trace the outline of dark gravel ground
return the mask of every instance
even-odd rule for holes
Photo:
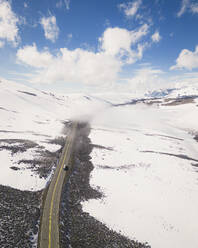
[[[40,215],[39,205],[41,194],[41,192],[35,192],[21,191],[4,186],[0,185],[0,248],[30,248],[37,247],[34,244],[34,237],[38,232],[38,227]]]
[[[138,242],[130,240],[129,238],[125,237],[120,234],[115,232],[88,214],[82,211],[81,201],[96,198],[101,198],[103,194],[99,191],[97,191],[90,187],[89,180],[90,174],[93,168],[89,155],[92,149],[92,146],[88,137],[90,129],[89,125],[81,124],[78,131],[75,148],[75,159],[73,162],[73,168],[71,172],[70,178],[63,188],[60,210],[60,248],[127,248],[145,248],[151,247],[146,244],[142,244]]]

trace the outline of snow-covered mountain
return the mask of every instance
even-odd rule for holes
[[[198,96],[198,87],[197,87],[193,85],[189,85],[189,86],[178,87],[172,88],[168,88],[160,89],[152,91],[144,92],[133,92],[133,91],[128,93],[118,92],[120,93],[114,92],[109,92],[101,94],[102,93],[91,95],[91,99],[93,99],[104,102],[111,105],[118,105],[128,103],[132,103],[139,102],[142,100],[156,99],[160,99],[162,100],[166,98],[177,98],[194,97]]]
[[[166,97],[173,98],[183,97],[194,96],[198,96],[198,87],[192,86],[188,85],[190,86],[186,86],[177,88],[172,88],[156,90],[151,92],[150,91],[146,93],[145,92],[145,97],[154,98],[162,98]]]

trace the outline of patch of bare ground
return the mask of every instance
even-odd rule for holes
[[[107,170],[127,170],[135,168],[137,166],[134,164],[129,164],[131,165],[126,165],[115,167],[110,166],[106,165],[102,166],[101,165],[97,165],[97,168]]]
[[[106,147],[101,145],[93,144],[92,143],[92,147],[95,148],[106,150],[111,151],[113,151],[113,148],[111,147]]]
[[[52,136],[43,134],[36,133],[32,131],[12,131],[4,130],[0,130],[0,133],[7,133],[20,134],[24,134],[28,133],[33,135],[36,136],[45,137],[49,138]]]
[[[33,96],[38,96],[34,93],[29,92],[25,91],[22,91],[18,90],[18,92],[28,95]]]
[[[62,147],[63,147],[65,142],[65,138],[62,136],[58,137],[54,138],[56,139],[49,139],[48,138],[47,143],[52,144],[56,144],[61,146],[61,148],[55,152],[51,152],[47,150],[45,150],[43,146],[38,145],[37,143],[30,140],[18,139],[0,139],[0,150],[6,150],[10,151],[12,155],[16,154],[17,153],[24,153],[30,149],[35,148],[35,159],[22,159],[17,162],[19,163],[14,166],[10,167],[11,169],[16,170],[20,170],[20,165],[25,165],[27,169],[30,169],[35,172],[38,173],[41,178],[47,178],[48,176],[51,172],[53,166],[55,166],[59,158],[62,151]]]
[[[5,111],[15,113],[19,113],[17,111],[9,110],[3,107],[0,107],[0,110],[4,110]]]
[[[196,164],[192,164],[194,163],[190,164],[194,167],[198,168],[198,163]]]
[[[160,100],[148,100],[143,102],[146,103],[148,105],[160,104],[163,102]]]
[[[179,138],[171,136],[158,134],[152,134],[146,133],[143,135],[149,136],[153,136],[162,137],[166,138],[171,139],[182,141],[184,141],[184,139]]]
[[[197,133],[194,137],[194,138],[198,143],[198,135]]]
[[[161,105],[164,106],[174,106],[184,104],[194,103],[194,99],[197,97],[186,97],[184,98],[180,98],[174,99],[176,98],[170,98],[164,99],[164,101],[165,103]]]
[[[154,151],[144,150],[146,151],[142,151],[140,152],[147,153],[152,153],[164,155],[175,157],[187,160],[192,160],[190,161],[198,162],[198,160],[190,157],[186,155],[182,154],[173,154],[164,152],[160,152]]]
[[[16,190],[9,187],[4,186],[0,185],[0,248],[31,248],[36,247],[34,239],[38,232],[38,227],[40,215],[39,205],[41,194],[41,192],[32,192]]]
[[[132,100],[129,102],[119,104],[115,104],[112,106],[116,107],[130,105],[142,104],[151,105],[158,105],[162,103],[162,100],[160,98],[156,98],[144,99],[144,98],[142,99]]]
[[[93,148],[93,147],[88,136],[90,129],[89,125],[84,123],[79,126],[75,145],[75,149],[73,163],[73,167],[71,170],[69,179],[63,188],[61,199],[60,212],[60,247],[63,248],[125,248],[143,248],[150,247],[149,245],[140,243],[132,240],[110,229],[104,224],[94,218],[87,213],[83,212],[81,202],[91,199],[103,198],[103,193],[98,190],[91,188],[90,183],[90,174],[94,167],[90,160],[90,154]]]
[[[18,152],[24,152],[31,148],[33,148],[37,146],[38,146],[37,143],[34,142],[30,140],[16,139],[0,139],[0,150],[7,150],[11,151],[12,155]],[[3,145],[1,144],[2,142],[3,144]]]

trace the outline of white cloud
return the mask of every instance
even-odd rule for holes
[[[44,83],[66,82],[67,83],[80,83],[92,85],[111,85],[116,83],[119,79],[119,75],[124,65],[134,63],[142,58],[145,49],[148,43],[140,43],[141,39],[148,34],[148,25],[144,24],[138,30],[129,31],[125,29],[115,28],[107,28],[102,36],[99,40],[100,44],[98,51],[96,53],[92,50],[84,48],[78,48],[74,50],[70,50],[66,48],[61,48],[54,56],[47,50],[39,51],[34,43],[32,46],[26,46],[18,50],[17,55],[18,62],[34,68],[34,77],[29,78],[31,82]]]
[[[17,57],[20,62],[36,68],[46,68],[52,63],[53,59],[51,54],[47,51],[39,52],[35,44],[31,45],[33,46],[25,46],[25,47],[18,50],[17,53]]]
[[[67,10],[71,9],[70,8],[70,0],[61,0],[57,2],[56,5],[57,8],[62,8],[64,5]]]
[[[56,8],[62,8],[63,4],[62,0],[58,1],[56,4]]]
[[[145,67],[135,71],[135,75],[131,78],[127,79],[128,87],[134,91],[135,92],[143,92],[155,89],[159,89],[164,87],[165,85],[166,87],[166,82],[164,78],[162,77],[163,71],[156,69],[151,68],[153,67]]]
[[[153,42],[158,43],[161,39],[161,37],[158,31],[156,31],[151,37]]]
[[[178,13],[177,12],[177,17],[180,17],[185,13],[189,6],[190,2],[190,0],[182,0],[181,7]]]
[[[72,33],[68,34],[67,37],[68,39],[72,39],[73,36]]]
[[[64,0],[67,11],[68,10],[70,9],[70,0]]]
[[[107,28],[104,33],[102,37],[99,39],[101,44],[101,49],[106,53],[112,56],[116,56],[120,58],[125,60],[126,63],[133,63],[142,57],[142,53],[143,45],[139,44],[139,48],[135,49],[135,44],[148,34],[148,30],[149,28],[147,24],[143,24],[138,30],[129,31],[125,29],[117,28]],[[132,46],[134,46],[133,50]]]
[[[120,8],[124,10],[125,15],[128,17],[134,17],[138,11],[138,9],[139,9],[142,2],[142,0],[138,0],[130,2],[127,4],[124,3],[119,5]]]
[[[78,83],[83,84],[87,87],[91,86],[103,88],[119,89],[122,84],[117,84],[120,80],[123,81],[122,90],[126,91],[130,90],[137,93],[156,90],[174,86],[175,84],[180,82],[178,78],[169,78],[163,71],[154,68],[147,64],[142,64],[142,68],[138,69],[133,72],[134,76],[123,79],[119,76],[122,69],[128,62],[129,58],[126,60],[125,58],[118,56],[122,50],[126,50],[127,56],[131,56],[134,61],[143,56],[143,52],[147,43],[142,44],[138,42],[141,36],[135,34],[136,39],[130,40],[130,46],[127,42],[125,43],[119,42],[115,44],[111,45],[115,47],[111,50],[106,41],[114,40],[114,32],[111,38],[104,35],[107,29],[100,40],[100,48],[98,52],[94,52],[86,49],[78,48],[74,50],[70,50],[66,48],[61,48],[57,53],[53,55],[46,49],[39,51],[36,45],[26,46],[18,50],[17,54],[18,62],[33,68],[32,73],[27,75],[29,82],[34,83],[55,83],[59,82],[72,83]],[[187,77],[183,82],[193,82],[197,80],[197,78]],[[135,55],[136,53],[135,59],[133,53],[131,53],[131,44],[136,46]],[[198,48],[192,53],[198,53]],[[138,30],[132,32],[138,32]]]
[[[1,0],[0,1],[0,39],[5,40],[12,43],[15,47],[18,44],[20,37],[19,37],[17,24],[19,23],[19,19],[16,15],[12,10],[11,5],[9,1]],[[2,42],[1,44],[3,44]]]
[[[178,13],[177,12],[177,17],[181,17],[185,12],[189,12],[193,14],[197,14],[198,12],[198,4],[196,3],[192,3],[191,0],[182,0],[181,8],[180,9]]]
[[[4,41],[0,41],[0,48],[1,48],[5,45]]]
[[[120,70],[121,66],[121,61],[115,60],[112,56],[102,53],[95,53],[78,48],[72,51],[65,48],[61,48],[56,56],[52,56],[48,51],[38,52],[38,51],[35,45],[31,46],[27,46],[17,52],[17,57],[20,62],[33,67],[39,69],[37,74],[32,78],[32,82],[42,83],[43,82],[51,83],[58,82],[70,82],[90,84],[96,84],[111,83],[115,81]]]
[[[172,76],[169,74],[158,69],[154,68],[150,65],[146,65],[139,69],[134,71],[134,76],[130,78],[126,79],[125,90],[126,91],[131,91],[134,93],[144,93],[149,91],[151,92],[157,90],[161,90],[171,88],[176,88],[192,86],[197,88],[198,78],[198,72],[182,73]]]
[[[194,4],[193,5],[192,3],[191,8],[192,13],[198,13],[198,3]]]
[[[191,87],[191,89],[192,91],[194,87],[197,88],[198,84],[198,73],[196,72],[188,72],[186,73],[181,73],[177,75],[170,77],[169,82],[172,82],[172,87],[174,88],[187,87]]]
[[[187,49],[183,49],[180,53],[176,61],[176,65],[175,65],[170,68],[171,70],[180,69],[186,69],[191,70],[197,68],[198,68],[198,47],[197,45],[194,52],[193,52]]]
[[[43,17],[40,22],[40,23],[42,26],[44,30],[45,37],[53,42],[55,42],[57,40],[59,33],[59,29],[56,23],[56,17],[54,16],[50,16],[48,17]]]
[[[69,44],[71,41],[73,37],[72,33],[71,33],[67,35],[66,40],[66,44]]]

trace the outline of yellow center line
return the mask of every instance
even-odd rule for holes
[[[69,146],[70,146],[72,138],[68,143],[65,154],[64,155],[64,156],[61,167],[59,171],[59,172],[55,185],[52,196],[50,208],[49,223],[49,239],[48,248],[51,248],[51,236],[52,220],[52,216],[53,206],[55,194],[57,186],[61,173],[61,172],[63,168],[67,153],[68,153]]]

